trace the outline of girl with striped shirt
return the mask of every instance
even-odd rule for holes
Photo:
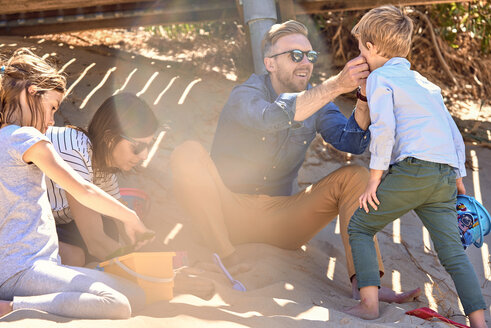
[[[51,141],[59,155],[85,180],[93,183],[116,199],[120,199],[119,189],[115,173],[119,171],[128,171],[146,159],[154,135],[158,127],[158,122],[151,108],[141,99],[131,93],[123,93],[107,98],[93,116],[87,131],[74,127],[50,127],[45,134]],[[122,246],[119,240],[118,230],[113,219],[102,215],[82,205],[51,180],[47,179],[48,196],[56,223],[58,236],[60,244],[60,255],[63,263],[68,265],[83,266],[88,262],[102,260]]]

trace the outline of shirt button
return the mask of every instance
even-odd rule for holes
[[[288,123],[290,126],[292,124],[290,120]]]
[[[267,180],[267,177],[266,176],[262,179]]]
[[[262,137],[262,141],[265,141],[266,138],[264,137]]]
[[[367,139],[367,136],[364,136],[363,139]]]
[[[307,144],[307,141],[302,142],[305,144]]]

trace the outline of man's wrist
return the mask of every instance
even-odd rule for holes
[[[347,92],[352,91],[350,90],[347,91],[342,88],[340,83],[338,81],[338,75],[332,77],[328,79],[323,82],[324,87],[327,88],[333,97],[333,99]]]

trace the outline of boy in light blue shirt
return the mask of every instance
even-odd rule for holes
[[[348,230],[361,299],[358,305],[347,312],[367,320],[379,317],[378,291],[380,280],[373,240],[373,236],[389,223],[411,210],[416,212],[429,232],[441,263],[452,277],[465,312],[469,317],[472,327],[486,327],[483,311],[486,307],[476,275],[463,249],[458,232],[456,208],[456,195],[465,193],[462,177],[466,175],[465,166],[465,151],[462,137],[444,104],[440,89],[417,72],[410,70],[410,64],[405,58],[410,50],[413,27],[411,19],[395,6],[384,6],[370,10],[351,31],[358,40],[361,55],[365,57],[371,72],[367,80],[366,95],[370,111],[371,123],[370,127],[371,141],[370,179],[365,192],[359,197],[360,207],[351,218]],[[383,172],[388,169],[388,175],[382,179]]]

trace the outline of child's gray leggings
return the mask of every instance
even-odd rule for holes
[[[132,308],[145,305],[145,296],[143,290],[138,286],[128,281],[106,273],[86,268],[65,266],[50,261],[38,261],[32,267],[13,276],[0,287],[0,300],[13,300],[13,309],[35,309],[45,311],[56,315],[80,318],[110,318],[114,319],[131,317]]]

